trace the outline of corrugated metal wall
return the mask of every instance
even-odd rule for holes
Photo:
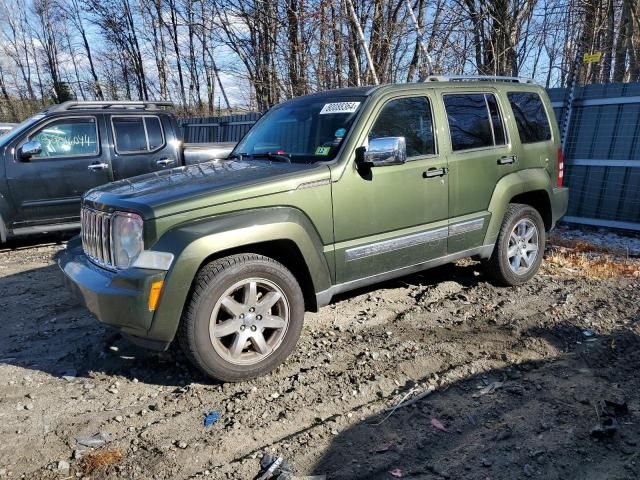
[[[181,124],[183,131],[183,137],[187,143],[228,142],[236,142],[240,140],[251,127],[261,116],[259,113],[248,113],[250,114],[214,117],[196,117],[185,119]]]
[[[569,210],[564,220],[577,223],[640,230],[640,83],[592,85],[576,89],[570,119],[565,150],[565,184],[571,188]],[[191,118],[182,123],[186,142],[208,142],[239,141],[261,114],[257,113],[243,115]],[[567,89],[550,89],[549,93],[559,124],[562,129],[567,107]]]
[[[587,224],[640,230],[640,83],[622,84],[591,85],[576,89],[565,147],[565,184],[570,187],[570,204],[565,221]],[[565,89],[550,89],[549,93],[559,123],[561,127],[568,107],[566,101],[567,93]]]

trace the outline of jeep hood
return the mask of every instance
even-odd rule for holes
[[[111,211],[119,209],[138,212],[146,219],[156,218],[198,208],[272,194],[297,188],[312,170],[330,175],[327,165],[311,164],[293,164],[260,160],[237,161],[210,162],[156,172],[118,181],[92,189],[84,195],[83,204],[97,209]]]

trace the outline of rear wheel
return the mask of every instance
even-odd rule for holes
[[[511,286],[519,285],[531,279],[538,271],[543,257],[545,242],[545,234],[544,223],[538,211],[529,205],[519,204],[510,204],[505,214],[503,222],[492,256],[485,266],[486,273],[498,283],[502,285]]]
[[[295,278],[287,268],[270,258],[254,254],[242,254],[222,258],[203,267],[198,274],[180,327],[179,338],[182,347],[189,359],[209,376],[226,381],[240,381],[263,375],[282,363],[294,348],[300,335],[304,316],[304,301],[302,292]]]

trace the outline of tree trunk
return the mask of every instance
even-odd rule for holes
[[[175,0],[169,0],[168,4],[170,12],[170,27],[169,31],[176,59],[176,66],[178,74],[179,86],[180,91],[179,94],[183,109],[187,110],[187,105],[185,97],[184,80],[180,55],[180,51],[178,37],[178,30]]]
[[[332,30],[332,34],[334,47],[335,63],[335,76],[333,85],[341,89],[344,85],[343,80],[343,42],[340,28],[340,24],[335,2],[336,0],[331,0],[330,9],[331,7]]]
[[[628,32],[630,28],[630,6],[628,1],[624,0],[618,30],[618,35],[615,42],[614,53],[614,59],[612,79],[613,82],[623,82],[626,70],[627,44],[628,46],[627,38],[629,34]]]
[[[606,19],[606,28],[603,45],[602,44],[603,55],[600,66],[599,82],[606,83],[610,81],[612,66],[612,62],[614,46],[615,22],[615,9],[613,0],[607,0]]]

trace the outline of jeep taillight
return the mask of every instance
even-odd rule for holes
[[[564,171],[564,161],[562,148],[558,148],[557,155],[557,187],[562,187],[563,185]]]

